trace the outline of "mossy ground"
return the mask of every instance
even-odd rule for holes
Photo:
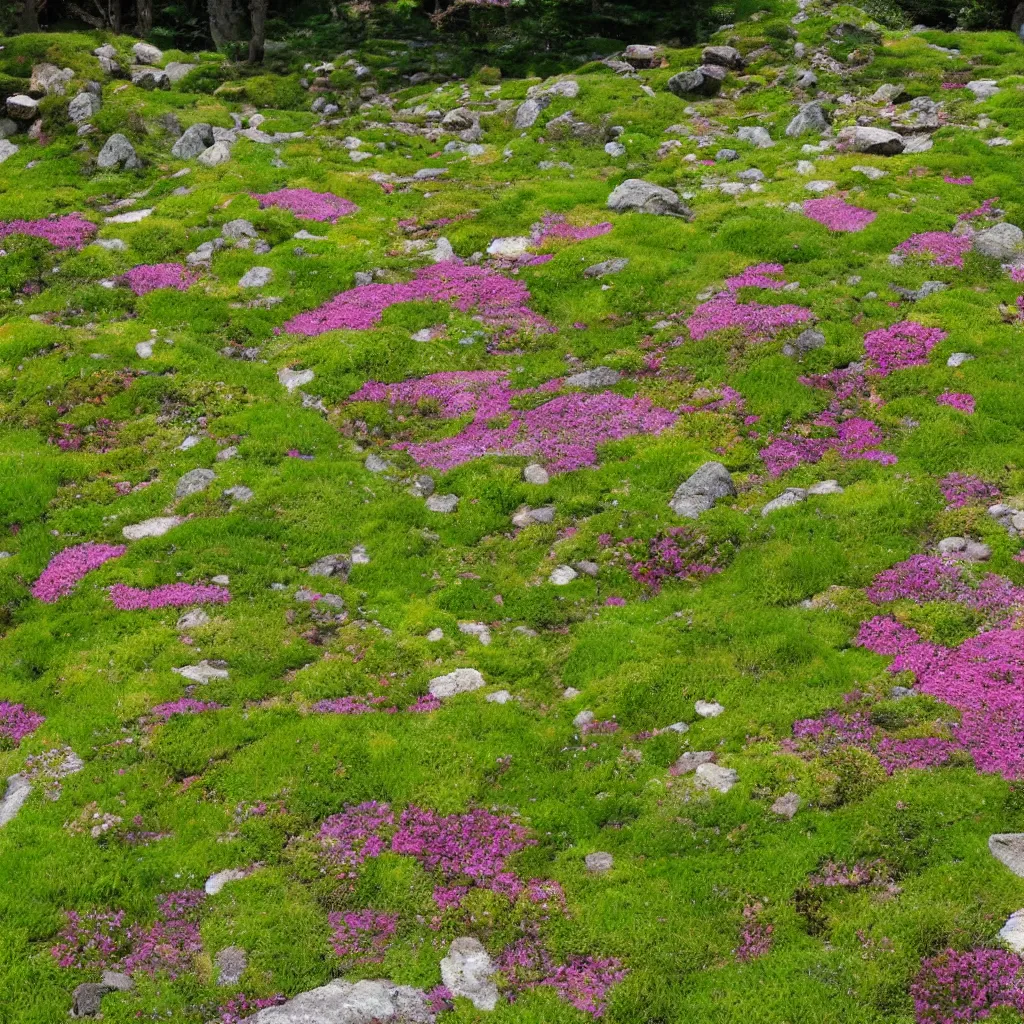
[[[455,811],[479,804],[516,808],[537,838],[521,873],[558,879],[572,911],[548,936],[554,951],[619,957],[630,971],[609,1000],[609,1022],[911,1022],[909,987],[923,956],[990,943],[1024,889],[986,850],[988,834],[1024,830],[1024,804],[1012,783],[962,765],[883,776],[835,800],[835,775],[780,748],[795,719],[817,715],[880,678],[886,661],[849,644],[870,606],[860,597],[827,611],[799,605],[832,585],[863,589],[875,574],[951,533],[967,532],[993,546],[991,570],[1024,584],[1017,543],[978,509],[947,512],[935,480],[953,470],[984,476],[1009,496],[1024,493],[1024,339],[1000,312],[1021,290],[991,261],[970,253],[962,268],[888,265],[887,255],[914,232],[951,229],[958,215],[997,195],[1009,221],[1024,224],[1021,143],[993,149],[983,139],[1024,129],[1024,46],[1008,33],[886,35],[870,63],[844,81],[821,71],[821,88],[866,97],[883,81],[944,101],[957,120],[993,119],[992,130],[940,129],[931,152],[887,159],[846,154],[818,160],[818,172],[879,217],[862,233],[837,234],[786,207],[809,196],[794,168],[802,141],[782,137],[796,101],[788,81],[772,86],[793,45],[788,8],[728,31],[747,53],[769,42],[777,51],[748,70],[764,87],[692,105],[728,129],[760,123],[780,142],[768,151],[733,142],[741,160],[713,169],[729,178],[753,165],[769,176],[764,191],[734,199],[699,187],[707,167],[655,155],[668,125],[693,121],[665,83],[699,51],[669,51],[670,68],[640,73],[655,97],[597,63],[578,68],[579,98],[556,98],[547,112],[622,125],[626,158],[512,129],[511,115],[486,119],[485,156],[436,155],[441,144],[363,126],[360,115],[323,130],[293,72],[245,80],[227,99],[200,85],[218,82],[213,59],[168,93],[107,84],[89,147],[121,130],[148,163],[142,172],[82,173],[85,156],[58,100],[45,103],[47,145],[26,142],[0,169],[0,220],[79,211],[99,222],[104,208],[139,191],[154,214],[136,225],[103,225],[127,250],[58,253],[42,242],[10,236],[0,267],[0,508],[9,558],[0,562],[0,697],[43,712],[47,722],[18,748],[0,752],[0,778],[20,771],[27,753],[68,744],[87,761],[55,803],[35,793],[0,839],[0,1020],[23,1024],[63,1021],[81,973],[58,969],[49,952],[66,910],[116,906],[145,921],[159,892],[198,885],[216,869],[258,863],[264,867],[207,901],[202,927],[205,950],[240,944],[250,955],[246,992],[296,994],[343,972],[328,946],[327,910],[370,905],[402,915],[387,959],[362,973],[431,987],[447,943],[467,925],[424,926],[434,912],[427,875],[403,858],[372,861],[352,892],[333,887],[294,855],[292,841],[347,804],[371,799]],[[367,380],[396,381],[449,369],[506,369],[520,388],[566,374],[566,356],[632,374],[616,388],[673,408],[698,386],[737,388],[764,436],[811,417],[826,400],[798,378],[862,358],[864,332],[909,317],[949,332],[926,365],[881,380],[878,421],[899,464],[828,461],[768,479],[755,442],[714,413],[682,417],[672,429],[607,445],[596,467],[556,476],[542,489],[521,482],[522,459],[486,457],[437,476],[438,492],[462,496],[455,515],[434,515],[399,483],[366,472],[344,401]],[[402,253],[398,221],[472,216],[439,229],[463,257],[554,213],[584,225],[604,219],[607,193],[628,176],[693,192],[694,221],[614,214],[612,232],[590,241],[552,244],[553,261],[521,271],[533,308],[559,328],[504,355],[454,341],[477,326],[469,315],[424,303],[393,307],[374,329],[298,337],[274,329],[353,285],[353,273],[381,267],[403,280],[421,261]],[[554,566],[596,556],[599,535],[648,537],[677,522],[666,504],[677,484],[711,457],[753,486],[702,517],[702,529],[738,550],[721,575],[648,594],[620,568],[555,588],[546,581]],[[720,335],[668,348],[659,373],[642,375],[644,353],[682,331],[653,325],[694,305],[696,294],[759,261],[781,262],[829,341],[799,364],[781,354],[782,338],[751,346]],[[53,606],[33,600],[28,589],[56,550],[91,539],[117,543],[123,526],[163,513],[183,472],[214,465],[217,484],[175,507],[190,519],[163,538],[138,542]],[[430,715],[311,715],[316,699],[375,691],[416,699],[432,676],[469,664],[518,699],[504,706],[462,695]],[[227,127],[246,101],[265,109],[264,131],[307,131],[308,138],[274,147],[238,142],[230,162],[210,171],[172,159],[160,114]],[[134,295],[100,285],[138,264],[178,261],[235,217],[250,219],[272,251],[222,250],[190,290]],[[182,643],[175,612],[115,612],[103,587],[204,580],[226,573],[234,599]],[[176,982],[138,980],[136,992],[106,999],[105,1020],[208,1020],[220,997],[208,958]],[[371,557],[343,583],[324,582],[348,604],[349,622],[322,634],[291,596],[316,558],[363,544]],[[810,927],[796,895],[823,861],[886,860],[900,890],[829,893]],[[231,679],[211,682],[199,695],[227,707],[143,731],[139,717],[184,689],[172,668],[207,657],[227,660]],[[42,58],[95,76],[92,35],[16,37],[0,55],[0,74],[24,79]],[[250,197],[284,186],[337,193],[361,208],[333,225],[303,223]],[[684,749],[712,750],[741,777],[730,794],[699,795],[666,771]],[[64,826],[90,803],[169,837],[142,847],[70,833]],[[578,1021],[578,1012],[541,990],[489,1014],[494,1023]],[[759,901],[774,929],[772,951],[749,964],[735,961],[743,906]],[[62,451],[48,441],[62,422],[88,429],[104,418],[117,426],[111,451]],[[760,518],[760,506],[783,489],[832,476],[846,492]],[[285,394],[275,375],[280,367],[313,368],[328,416]],[[274,308],[243,308],[238,278],[256,263],[273,269]],[[380,432],[360,439],[410,475],[415,463],[388,446],[395,418],[367,406]],[[401,105],[459,106],[462,84],[397,91]],[[370,171],[400,173],[449,166],[448,177],[384,193]],[[621,729],[580,746],[571,719],[584,706]],[[556,505],[555,523],[513,532],[508,519],[522,503]],[[983,103],[940,84],[953,78],[999,78],[1001,92]],[[916,288],[927,277],[951,287],[913,305],[895,303],[890,283]],[[972,418],[935,404],[940,391],[971,391],[979,408]],[[813,48],[847,8],[799,24],[799,39]],[[396,91],[396,60],[384,45],[361,56]],[[792,822],[774,818],[767,806],[791,789],[808,802]],[[628,736],[684,720],[691,730],[646,741],[636,762]],[[510,925],[498,900],[480,910],[480,934],[502,935]],[[628,269],[602,282],[583,278],[584,266],[628,256]],[[358,167],[331,140],[351,133],[376,155]],[[615,855],[609,876],[588,876],[582,858],[596,849]],[[262,801],[283,810],[236,826],[235,807]],[[493,623],[489,647],[457,631],[466,619]],[[719,719],[696,719],[693,701],[714,698],[728,709]],[[253,488],[254,501],[234,508],[220,493],[235,483]],[[500,99],[520,100],[538,79],[502,81]],[[222,357],[230,344],[262,348],[256,363]],[[420,344],[410,334],[445,321],[446,337]],[[328,236],[295,252],[298,227]],[[861,163],[889,172],[874,183],[851,169]],[[948,643],[971,624],[936,623]],[[978,357],[956,370],[945,365],[954,350]],[[540,160],[568,160],[574,171],[537,169]],[[449,1020],[482,1019],[462,1001]],[[153,359],[138,359],[135,344],[153,338]],[[491,85],[469,81],[474,102]],[[229,442],[239,457],[214,463]],[[953,59],[927,44],[959,47]]]

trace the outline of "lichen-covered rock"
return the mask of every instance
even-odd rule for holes
[[[724,465],[718,462],[712,461],[704,464],[677,488],[669,504],[671,509],[679,516],[696,519],[699,515],[713,507],[716,501],[724,497],[735,496],[737,492],[731,475]]]
[[[634,212],[688,218],[692,215],[673,190],[636,178],[626,180],[616,187],[609,196],[606,204],[609,209],[619,213]]]

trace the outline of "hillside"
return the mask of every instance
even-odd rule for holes
[[[371,1020],[567,1024],[897,1024],[1019,1020],[1023,1012],[1024,854],[1024,295],[1024,42],[1011,32],[887,31],[855,7],[800,3],[759,10],[689,50],[649,46],[571,60],[552,78],[506,78],[493,66],[456,78],[457,53],[387,39],[319,61],[279,47],[264,71],[97,33],[28,34],[5,39],[0,59],[0,579],[0,1023],[49,1024],[66,1020],[371,1024]]]

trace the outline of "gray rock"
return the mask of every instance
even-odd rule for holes
[[[585,855],[585,865],[588,872],[595,874],[602,874],[612,870],[614,863],[614,858],[610,853],[599,851]]]
[[[762,510],[761,515],[766,516],[778,510],[793,506],[806,500],[807,490],[800,488],[787,488],[782,494],[767,503]]]
[[[138,64],[155,66],[161,64],[164,58],[163,52],[155,46],[142,42],[138,42],[131,48],[135,59]]]
[[[1018,227],[1012,224],[1003,222],[979,232],[974,236],[973,245],[974,251],[988,257],[1003,260],[1007,260],[1014,256],[1024,242],[1024,232]]]
[[[421,474],[416,477],[408,488],[408,492],[415,497],[422,498],[426,498],[433,494],[436,486],[433,478],[425,474]]]
[[[215,167],[229,160],[231,156],[231,149],[229,144],[223,141],[219,141],[202,152],[197,158],[197,162],[203,166],[209,168]]]
[[[730,473],[721,463],[712,461],[702,465],[685,481],[678,487],[669,503],[670,508],[678,515],[695,519],[712,507],[718,499],[736,495],[736,490]]]
[[[794,792],[788,792],[774,801],[770,808],[773,813],[787,820],[791,820],[799,809],[802,801],[799,795]]]
[[[870,180],[878,180],[886,176],[888,172],[882,170],[868,165],[854,165],[851,170],[862,174]]]
[[[926,281],[918,289],[907,289],[897,285],[890,285],[890,288],[897,294],[909,301],[920,301],[932,295],[945,290],[948,286],[946,283],[937,281]]]
[[[549,475],[542,465],[536,464],[530,464],[524,468],[522,474],[524,482],[539,486],[547,485],[549,481]]]
[[[749,168],[738,173],[737,178],[745,183],[758,182],[765,180],[766,176],[763,171],[757,168]]]
[[[624,145],[617,141],[610,141],[604,145],[604,150],[607,155],[613,158],[625,156],[627,151]]]
[[[80,983],[74,990],[72,994],[72,1006],[69,1015],[73,1018],[93,1017],[100,1013],[103,997],[111,991],[110,987],[101,983]]]
[[[535,523],[550,523],[554,521],[555,509],[553,505],[534,509],[527,507],[522,508],[512,515],[512,523],[519,528],[525,528]]]
[[[732,46],[708,46],[702,49],[701,60],[704,65],[717,65],[732,69],[738,69],[743,67],[744,61],[739,51]]]
[[[736,135],[738,140],[750,143],[761,149],[773,147],[775,144],[769,133],[765,128],[758,126],[745,126],[738,129]]]
[[[346,580],[352,567],[348,555],[339,554],[329,554],[320,558],[306,569],[306,574],[317,577],[338,577]]]
[[[41,63],[33,66],[31,73],[29,92],[35,96],[43,96],[64,95],[68,84],[74,76],[74,71],[69,68],[62,69],[50,63]]]
[[[456,695],[475,691],[486,685],[484,678],[478,670],[470,668],[459,668],[449,673],[436,677],[429,682],[428,687],[430,693],[440,699],[448,698]]]
[[[814,90],[818,84],[818,79],[815,73],[807,69],[800,71],[794,81],[795,87],[806,91]]]
[[[165,66],[164,71],[171,84],[175,84],[180,81],[199,65],[191,63],[172,61]]]
[[[143,166],[131,143],[123,134],[115,133],[108,138],[97,157],[97,166],[102,169],[113,169],[119,167],[125,169],[135,169]]]
[[[634,177],[623,182],[614,189],[609,196],[606,204],[609,209],[619,213],[634,212],[690,218],[691,211],[684,205],[674,191]]]
[[[1024,877],[1024,833],[1010,833],[1008,834],[994,834],[989,837],[988,844],[990,852],[1001,862],[1019,877]]]
[[[811,328],[807,328],[797,338],[783,346],[783,354],[790,357],[802,354],[823,347],[827,341],[824,334],[818,330]]]
[[[15,774],[8,777],[5,793],[0,802],[0,827],[5,826],[14,818],[28,797],[31,791],[31,785],[25,777],[19,774]]]
[[[726,75],[726,69],[718,65],[709,64],[689,71],[683,71],[670,78],[667,84],[668,89],[675,95],[684,98],[694,95],[714,96],[719,92]]]
[[[460,937],[453,941],[446,956],[440,963],[442,982],[454,996],[468,998],[477,1010],[491,1011],[496,1007],[499,997],[497,985],[494,979],[497,969],[480,941],[472,937]]]
[[[19,152],[19,147],[6,139],[0,139],[0,163],[4,162],[9,158]]]
[[[213,680],[229,678],[229,672],[222,663],[214,664],[211,660],[204,659],[195,666],[172,667],[171,671],[192,682],[204,685]]]
[[[68,108],[68,116],[73,123],[79,124],[88,120],[101,109],[101,99],[90,92],[82,92],[75,96],[71,101]]]
[[[902,85],[894,84],[883,84],[876,89],[875,93],[871,96],[870,101],[875,103],[890,104],[900,102],[906,95],[905,89]]]
[[[15,94],[7,98],[6,103],[7,114],[16,121],[26,122],[36,120],[39,110],[37,100],[23,94]]]
[[[226,869],[215,873],[207,879],[204,885],[204,890],[207,895],[216,895],[230,882],[244,879],[249,873],[241,869]]]
[[[242,277],[239,281],[239,287],[246,288],[257,288],[262,287],[270,283],[273,278],[273,270],[268,267],[258,267],[251,267]]]
[[[600,571],[600,566],[594,562],[586,560],[581,560],[573,563],[573,568],[580,573],[596,578]]]
[[[517,109],[513,123],[515,129],[526,129],[533,126],[541,113],[551,102],[550,97],[546,96],[539,96],[525,100]]]
[[[788,124],[785,131],[786,137],[797,137],[812,132],[818,134],[826,133],[830,127],[829,119],[820,102],[816,101],[811,101],[800,106],[798,112]]]
[[[247,955],[244,949],[236,946],[228,946],[219,950],[215,957],[215,964],[218,970],[217,981],[218,986],[231,986],[239,983],[247,967]]]
[[[169,77],[163,70],[147,67],[137,67],[131,69],[131,81],[133,85],[147,90],[164,89],[169,89],[171,84]]]
[[[186,473],[180,478],[175,490],[175,499],[179,500],[206,490],[215,478],[215,473],[211,470],[203,468],[197,468]]]
[[[309,369],[299,371],[286,368],[282,368],[277,375],[279,381],[286,389],[289,393],[309,383],[314,379],[315,375],[314,371]]]
[[[970,81],[966,84],[966,88],[974,95],[977,102],[990,98],[1000,91],[996,80],[985,79],[981,80]]]
[[[1024,952],[1024,910],[1018,910],[1011,915],[998,934],[1001,941],[1014,952],[1019,953]]]
[[[18,130],[18,126],[12,119],[5,117],[0,117],[0,139],[6,139],[15,134]]]
[[[722,162],[729,162],[737,160],[739,156],[738,152],[732,149],[724,148],[716,152],[715,157],[716,160]]]
[[[235,485],[224,490],[224,495],[240,503],[247,503],[254,498],[254,493],[249,487],[242,485]]]
[[[566,565],[557,566],[552,572],[549,577],[549,581],[552,585],[559,586],[567,585],[575,580],[578,576],[577,572],[570,566]]]
[[[341,980],[334,980],[323,986],[303,993],[278,1006],[268,1007],[245,1019],[244,1024],[379,1024],[386,1021],[395,1024],[433,1024],[435,1018],[429,1007],[427,996],[422,990],[406,986],[398,986],[386,980],[365,980],[352,983]]]
[[[183,521],[180,517],[172,516],[163,516],[149,519],[139,523],[127,526],[122,529],[122,534],[125,539],[133,541],[162,536]]]
[[[545,127],[546,136],[554,140],[563,140],[574,139],[587,144],[595,144],[603,140],[605,136],[604,131],[596,126],[584,120],[577,118],[571,110],[548,121]]]
[[[903,152],[905,154],[917,154],[929,151],[934,145],[933,140],[923,133],[906,137]]]
[[[622,58],[634,68],[639,69],[648,69],[659,65],[661,58],[661,50],[658,46],[642,44],[631,44],[625,48]]]
[[[101,979],[102,984],[115,991],[131,991],[134,986],[132,979],[126,974],[119,972],[106,970],[102,972]]]
[[[563,386],[585,388],[601,388],[614,386],[621,378],[621,373],[607,366],[599,366],[573,375],[565,379]]]
[[[245,238],[258,239],[258,234],[252,223],[245,219],[240,218],[226,222],[221,229],[221,234],[224,239],[234,241],[238,241]]]
[[[486,646],[491,643],[491,635],[489,627],[485,624],[476,622],[459,622],[458,627],[460,633],[470,636],[475,636],[481,644]]]
[[[844,489],[835,479],[829,479],[811,485],[807,490],[807,494],[815,496],[832,495],[836,495],[844,493]]]
[[[698,788],[726,793],[738,782],[738,773],[733,769],[723,767],[711,762],[699,765],[696,769],[694,783]]]
[[[671,768],[671,774],[675,776],[690,774],[696,771],[701,765],[711,763],[716,755],[711,751],[686,751],[678,758]]]
[[[214,144],[212,125],[200,121],[186,129],[176,141],[172,147],[171,152],[173,156],[179,159],[194,159]]]
[[[176,624],[176,628],[183,630],[202,627],[211,621],[207,612],[201,608],[197,608],[189,611],[180,616]]]
[[[961,352],[957,352],[952,354],[948,357],[946,366],[956,368],[970,361],[974,360],[974,356],[968,353]]]
[[[849,151],[887,156],[903,153],[906,141],[898,133],[884,129],[861,126],[851,126],[841,130],[838,136],[839,144]]]
[[[432,494],[426,498],[425,506],[428,510],[436,513],[447,514],[454,512],[458,508],[459,498],[456,494],[446,494],[444,495]]]
[[[446,113],[440,123],[442,128],[454,132],[459,132],[471,129],[479,124],[479,115],[464,107],[459,107]]]

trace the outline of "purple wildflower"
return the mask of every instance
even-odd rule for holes
[[[791,304],[773,306],[753,302],[740,304],[732,294],[720,294],[696,307],[693,314],[686,320],[686,325],[693,340],[700,340],[714,332],[731,328],[739,328],[746,338],[755,339],[772,336],[782,329],[811,319],[813,315],[809,309]]]
[[[297,217],[308,220],[334,223],[340,218],[357,212],[358,208],[355,204],[348,200],[330,193],[319,193],[303,188],[286,188],[263,194],[252,194],[252,198],[257,200],[261,208],[276,207],[290,211]]]
[[[143,296],[157,289],[170,288],[185,291],[200,278],[198,273],[187,269],[184,265],[177,263],[164,263],[151,265],[137,265],[121,276],[120,281],[129,287],[136,296]]]
[[[212,585],[177,583],[161,586],[148,590],[117,584],[111,587],[110,594],[114,606],[120,610],[159,609],[165,607],[182,607],[195,604],[215,603],[222,604],[230,602],[230,593],[227,588]]]
[[[359,963],[373,963],[383,959],[389,940],[396,930],[399,916],[367,909],[356,912],[332,912],[327,916],[333,933],[331,943],[335,953],[341,959],[353,958]]]
[[[32,587],[33,596],[46,603],[52,603],[71,592],[77,582],[89,572],[124,553],[127,548],[123,545],[113,545],[88,542],[65,549],[53,556],[48,565]]]
[[[810,218],[822,224],[832,231],[853,232],[861,231],[876,219],[877,213],[847,203],[838,196],[806,200],[803,204],[803,211]]]
[[[912,236],[897,247],[896,252],[907,255],[922,255],[930,257],[933,265],[938,266],[963,267],[963,256],[971,250],[973,242],[969,235],[958,235],[947,232],[924,232]]]
[[[975,410],[975,399],[971,394],[967,393],[945,392],[936,397],[937,404],[947,406],[969,415],[973,414]]]
[[[12,235],[29,236],[44,239],[60,250],[80,249],[96,234],[97,226],[77,213],[29,221],[19,219],[7,222],[0,221],[0,240]]]
[[[13,746],[17,746],[23,738],[35,731],[45,720],[44,716],[28,709],[22,705],[6,701],[0,701],[0,747],[8,743]]]

